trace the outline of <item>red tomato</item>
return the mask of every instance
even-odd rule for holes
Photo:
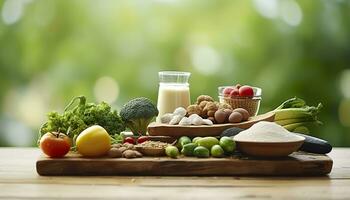
[[[226,87],[223,91],[223,95],[226,96],[230,96],[231,91],[235,88],[231,87]]]
[[[126,143],[135,144],[135,139],[132,137],[127,137],[125,138],[123,143]]]
[[[254,96],[254,92],[252,87],[248,86],[244,86],[240,87],[239,91],[239,95],[243,97],[252,97]]]
[[[141,136],[137,139],[137,143],[140,144],[144,142],[149,140],[149,137],[147,136]]]
[[[230,96],[232,97],[239,96],[239,90],[236,88],[235,88],[231,91]]]
[[[40,147],[43,152],[44,153],[50,157],[57,158],[65,156],[69,151],[71,146],[71,142],[70,138],[66,135],[62,133],[52,132],[53,133],[50,132],[43,135],[40,140]]]

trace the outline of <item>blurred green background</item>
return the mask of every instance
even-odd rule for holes
[[[117,109],[130,99],[139,96],[149,97],[156,102],[158,89],[158,70],[179,70],[192,72],[190,83],[192,102],[199,94],[207,94],[217,97],[217,87],[221,85],[232,85],[238,83],[258,86],[263,89],[263,99],[260,114],[273,109],[286,99],[297,96],[306,100],[309,105],[317,105],[320,101],[325,105],[319,118],[325,125],[312,128],[312,134],[328,140],[335,146],[350,146],[350,0],[316,0],[312,1],[280,0],[192,0],[128,0],[122,1],[104,0],[0,0],[0,146],[35,146],[38,127],[45,121],[47,112],[54,110],[62,111],[72,97],[83,94],[92,102],[107,101]]]

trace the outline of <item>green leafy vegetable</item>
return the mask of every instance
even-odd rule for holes
[[[147,131],[147,127],[151,120],[159,114],[158,110],[154,104],[148,99],[144,97],[140,97],[129,101],[123,106],[120,112],[120,115],[126,124],[127,127],[135,134],[141,135],[145,135]]]
[[[103,127],[111,135],[115,135],[125,130],[125,125],[118,114],[116,110],[112,110],[110,105],[102,101],[100,104],[86,103],[86,99],[84,96],[80,96],[72,99],[72,100],[67,106],[64,110],[64,113],[60,114],[55,111],[48,113],[48,121],[41,126],[40,131],[40,137],[44,134],[48,132],[58,131],[66,134],[74,140],[80,133],[88,127],[94,125],[99,125]],[[72,109],[69,108],[78,100],[79,104]]]

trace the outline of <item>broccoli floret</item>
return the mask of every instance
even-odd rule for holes
[[[120,111],[120,115],[122,119],[125,123],[128,128],[135,134],[141,135],[145,135],[147,131],[147,127],[153,118],[157,116],[159,112],[155,105],[149,99],[144,97],[140,97],[129,101],[122,107]]]

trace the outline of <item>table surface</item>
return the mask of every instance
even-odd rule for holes
[[[89,176],[77,177],[44,177],[40,176],[36,173],[35,164],[41,153],[38,148],[0,148],[0,199],[82,199],[86,200],[91,199],[131,199],[229,199],[237,198],[248,199],[350,199],[350,148],[334,148],[329,155],[334,160],[332,172],[328,176],[316,177],[201,177],[189,176],[185,177],[129,176],[103,176],[93,177]]]

